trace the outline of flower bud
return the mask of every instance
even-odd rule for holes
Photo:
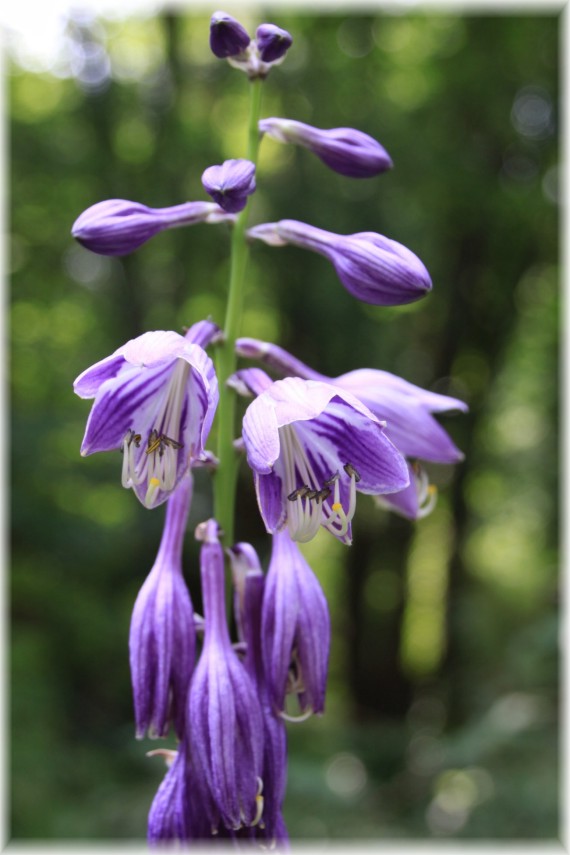
[[[150,208],[140,203],[119,199],[112,199],[97,203],[84,211],[73,224],[71,235],[89,250],[102,255],[119,256],[131,253],[159,232],[169,228],[193,225],[202,222],[214,223],[230,219],[215,203],[198,201],[160,209]]]
[[[331,261],[343,285],[356,298],[367,303],[386,306],[407,304],[425,296],[432,288],[431,279],[424,265],[417,256],[401,244],[377,233],[366,232],[349,235],[338,235],[295,220],[283,220],[276,223],[260,224],[247,231],[249,238],[259,239],[272,246],[291,244],[320,253]]]
[[[189,592],[182,575],[182,542],[192,495],[192,479],[187,475],[168,501],[164,530],[156,561],[137,598],[132,615],[129,643],[131,672],[136,722],[136,736],[142,739],[148,729],[150,736],[167,736],[171,719],[180,738],[183,732],[186,696],[194,665],[195,645],[194,614]]]
[[[246,30],[238,21],[228,14],[217,10],[212,16],[210,24],[210,47],[215,56],[219,58],[224,58],[236,56],[243,52],[248,46],[251,40]]]
[[[275,62],[282,59],[292,44],[293,40],[291,35],[287,31],[272,24],[261,24],[256,31],[256,43],[261,60],[266,63]]]
[[[230,159],[219,165],[215,165],[207,168],[202,175],[202,183],[207,193],[226,211],[230,213],[236,213],[244,209],[247,202],[247,197],[256,190],[255,175],[255,166],[251,161],[244,159]]]
[[[259,122],[259,130],[279,142],[297,144],[309,149],[315,154],[330,168],[340,174],[355,178],[365,178],[374,176],[391,168],[393,162],[381,144],[367,134],[351,128],[339,128],[322,130],[294,120],[275,118],[268,118]]]

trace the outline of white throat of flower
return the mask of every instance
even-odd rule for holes
[[[291,538],[299,542],[309,542],[316,534],[321,524],[334,535],[341,538],[345,537],[356,508],[356,483],[360,479],[355,469],[348,463],[344,465],[344,471],[349,479],[349,500],[348,509],[344,509],[340,500],[340,472],[335,473],[322,484],[318,480],[293,425],[287,425],[279,429],[280,445],[284,476],[284,493],[287,498],[287,523]]]
[[[190,367],[186,361],[179,359],[172,372],[171,376],[162,393],[152,427],[144,437],[134,429],[128,430],[123,440],[122,449],[123,454],[122,485],[127,488],[136,487],[146,481],[147,489],[144,504],[149,508],[153,507],[155,499],[159,490],[170,492],[175,487],[178,467],[178,455],[183,446],[180,438],[182,409],[185,398]],[[143,439],[145,443],[144,453],[137,452]]]

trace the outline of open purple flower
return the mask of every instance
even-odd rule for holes
[[[391,168],[392,160],[382,145],[369,135],[352,128],[338,128],[322,130],[298,121],[280,118],[267,118],[259,121],[259,130],[279,142],[297,144],[309,149],[315,154],[331,169],[343,175],[354,178],[365,178],[374,176]]]
[[[438,423],[433,414],[451,411],[467,412],[468,406],[459,399],[425,390],[389,372],[373,369],[358,369],[332,379],[315,371],[279,346],[249,338],[237,340],[236,349],[239,355],[260,360],[283,375],[293,375],[309,380],[325,382],[353,395],[379,419],[386,422],[385,432],[401,453],[414,463],[409,463],[410,483],[404,490],[377,497],[380,504],[388,506],[410,518],[424,516],[433,506],[435,499],[435,489],[430,486],[426,475],[416,461],[420,460],[453,465],[464,457],[442,426]]]
[[[260,511],[268,532],[275,533],[287,525],[292,539],[304,542],[313,538],[321,525],[345,543],[351,543],[351,522],[356,506],[356,491],[375,495],[401,490],[408,484],[409,476],[405,460],[385,434],[383,423],[353,395],[328,383],[291,377],[274,382],[260,369],[245,369],[234,376],[232,383],[241,391],[245,389],[258,396],[248,407],[243,420],[242,433],[249,465],[253,470]]]
[[[210,25],[210,47],[215,56],[219,58],[225,58],[235,56],[243,52],[248,46],[251,40],[249,35],[243,26],[234,18],[225,12],[217,11],[212,15]]]
[[[132,615],[129,643],[137,738],[143,738],[147,730],[151,736],[167,736],[171,720],[180,739],[184,731],[185,701],[194,665],[195,647],[194,612],[189,593],[182,574],[182,543],[192,495],[192,478],[187,474],[168,501],[164,529],[158,554],[153,567],[138,595]]]
[[[243,210],[247,202],[247,197],[253,193],[256,187],[255,178],[255,166],[251,161],[244,159],[230,159],[219,165],[215,165],[207,168],[202,175],[202,183],[206,191],[222,209],[231,213],[236,213]]]
[[[140,203],[119,199],[112,199],[97,203],[84,211],[74,223],[71,234],[80,243],[88,249],[96,253],[109,256],[121,256],[132,252],[158,233],[166,229],[193,225],[199,223],[215,223],[231,220],[227,213],[212,202],[197,201],[159,209],[148,207]]]
[[[234,831],[244,826],[255,826],[261,817],[263,803],[262,799],[263,727],[260,705],[252,680],[232,647],[226,619],[224,584],[224,553],[218,539],[218,527],[214,519],[200,526],[199,535],[203,541],[201,549],[201,572],[205,625],[204,646],[191,683],[188,699],[186,736],[189,749],[189,757],[194,769],[204,807],[213,830],[221,824],[226,828]]]
[[[262,24],[257,28],[255,41],[259,54],[261,60],[265,63],[275,63],[283,58],[292,44],[293,39],[290,33],[272,24]]]
[[[249,229],[247,233],[250,238],[258,239],[272,246],[282,246],[290,244],[317,252],[330,260],[345,288],[355,297],[361,301],[377,305],[401,305],[412,302],[426,295],[432,288],[431,280],[425,267],[416,255],[401,244],[379,234],[371,232],[364,232],[346,236],[335,234],[295,220],[282,220],[275,223],[262,224]]]
[[[102,451],[121,450],[123,454],[122,482],[124,487],[132,488],[142,503],[149,508],[155,507],[167,499],[189,467],[207,459],[205,445],[218,401],[218,386],[213,364],[203,349],[220,331],[208,321],[193,326],[184,337],[173,331],[148,332],[128,342],[108,357],[88,368],[75,381],[74,390],[81,398],[95,398],[88,420],[81,450],[83,456]]]
[[[263,804],[262,828],[256,827],[256,836],[281,843],[288,838],[282,814],[286,785],[287,763],[287,742],[285,725],[281,717],[277,716],[271,694],[271,672],[266,676],[263,660],[262,639],[262,606],[265,580],[256,552],[250,544],[238,543],[229,551],[236,594],[234,611],[242,642],[247,646],[244,664],[255,685],[261,705],[264,729],[263,780]]]
[[[274,534],[272,553],[263,596],[262,629],[263,661],[273,707],[285,718],[289,717],[285,710],[286,694],[296,694],[302,716],[322,713],[324,709],[330,641],[330,620],[327,602],[319,582],[301,553],[298,545],[291,540],[288,530]]]

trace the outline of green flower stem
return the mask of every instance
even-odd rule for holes
[[[246,234],[249,204],[237,217],[232,231],[230,277],[224,331],[224,340],[216,350],[216,362],[219,387],[218,424],[218,465],[214,480],[214,514],[222,530],[225,546],[231,546],[234,542],[234,521],[235,495],[239,460],[233,445],[235,437],[235,392],[227,387],[227,380],[236,371],[237,361],[235,350],[235,342],[239,335],[243,310],[245,275],[249,253]],[[258,127],[261,106],[262,80],[251,81],[247,158],[257,165],[260,138]]]

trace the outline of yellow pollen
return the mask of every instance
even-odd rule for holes
[[[160,481],[157,477],[152,477],[149,481],[149,486],[155,487],[159,487],[160,485]]]
[[[333,504],[332,505],[332,510],[335,511],[341,511],[342,509],[342,504],[338,502]]]

